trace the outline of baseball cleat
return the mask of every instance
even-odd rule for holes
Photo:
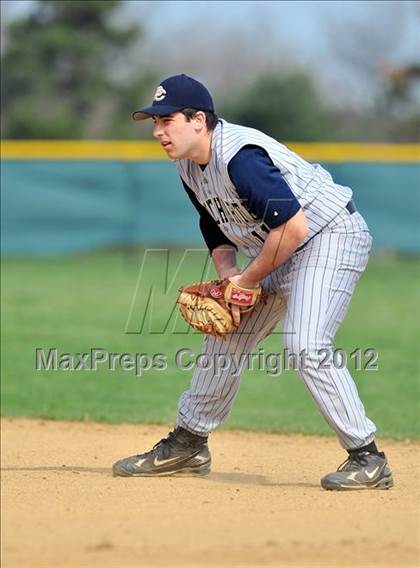
[[[207,444],[207,437],[203,437],[193,434],[181,427],[177,427],[161,440],[149,451],[143,454],[136,455],[119,460],[113,466],[113,475],[126,477],[135,476],[203,476],[210,473],[211,457]]]
[[[371,489],[390,489],[393,485],[393,481],[392,472],[387,461],[385,454],[382,452],[375,453],[367,452],[350,452],[348,459],[342,464],[341,464],[336,472],[327,475],[321,479],[321,485],[324,489],[331,490],[348,490]]]

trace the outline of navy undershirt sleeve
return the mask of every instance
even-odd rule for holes
[[[242,148],[230,161],[228,167],[229,176],[245,206],[257,219],[261,219],[271,230],[283,224],[296,214],[300,209],[300,205],[288,184],[265,150],[261,147],[248,145]]]
[[[216,222],[204,206],[200,204],[191,188],[181,179],[182,183],[191,201],[199,213],[200,219],[199,223],[201,232],[208,248],[211,254],[215,248],[221,245],[230,245],[237,249],[237,246],[231,242],[221,230]]]

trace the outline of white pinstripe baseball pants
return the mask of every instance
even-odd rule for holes
[[[212,356],[249,354],[272,331],[280,319],[284,316],[283,342],[289,353],[299,354],[304,349],[306,354],[305,364],[296,370],[308,389],[324,418],[337,434],[343,447],[347,449],[355,449],[369,443],[374,439],[375,425],[367,416],[353,380],[347,368],[321,367],[322,350],[332,349],[335,335],[346,314],[355,286],[367,263],[371,245],[371,238],[366,224],[359,213],[350,214],[345,208],[336,219],[268,277],[264,280],[263,287],[271,293],[266,304],[262,303],[244,317],[238,329],[223,341],[216,341],[210,336],[205,337],[202,353]],[[190,389],[183,393],[179,401],[177,424],[199,434],[207,434],[220,425],[230,412],[235,397],[238,391],[245,361],[244,356],[241,370],[227,368],[216,373],[214,368],[206,370],[195,368]]]

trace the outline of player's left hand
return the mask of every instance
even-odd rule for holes
[[[182,316],[190,325],[199,331],[218,337],[222,336],[233,331],[240,324],[241,313],[251,311],[260,300],[262,291],[259,285],[251,289],[239,285],[228,279],[207,281],[180,288],[180,294],[177,301]]]

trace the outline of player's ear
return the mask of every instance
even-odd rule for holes
[[[206,116],[204,112],[202,111],[197,111],[194,115],[194,119],[197,126],[200,130],[204,127],[206,127]]]

